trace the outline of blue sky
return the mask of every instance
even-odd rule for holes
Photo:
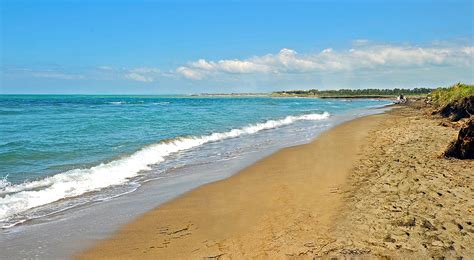
[[[318,88],[323,89],[379,87],[412,87],[448,85],[459,81],[473,83],[473,62],[473,1],[247,1],[47,1],[1,0],[1,50],[0,93],[83,93],[118,94],[141,93],[146,94],[224,92],[265,92],[274,90]]]

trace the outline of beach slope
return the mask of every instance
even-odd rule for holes
[[[330,235],[336,220],[344,205],[343,195],[351,170],[360,157],[361,148],[365,145],[369,132],[388,117],[387,113],[353,120],[340,125],[322,134],[311,143],[283,149],[247,168],[230,178],[200,187],[147,213],[125,226],[110,239],[98,242],[94,247],[78,255],[79,259],[104,258],[154,258],[158,259],[207,258],[259,258],[315,255],[334,240]]]

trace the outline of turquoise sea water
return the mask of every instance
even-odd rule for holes
[[[211,163],[216,160],[223,160],[279,142],[286,136],[296,133],[291,141],[310,136],[311,129],[326,124],[333,116],[355,110],[384,105],[387,101],[365,100],[327,100],[303,98],[233,97],[146,96],[17,95],[0,95],[0,222],[12,224],[28,218],[69,207],[97,196],[103,198],[131,191],[149,177],[158,175],[171,168],[196,163]],[[243,142],[232,142],[227,140],[235,140],[240,138]],[[241,146],[244,142],[252,145]]]

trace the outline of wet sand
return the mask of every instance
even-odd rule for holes
[[[383,114],[365,117],[342,124],[322,134],[311,143],[284,149],[262,160],[227,179],[202,186],[145,214],[124,227],[108,240],[98,242],[94,247],[78,255],[81,259],[110,258],[196,259],[203,258],[223,259],[234,258],[311,258],[321,256],[350,256],[419,258],[432,256],[469,257],[473,255],[473,182],[472,177],[473,161],[448,160],[439,156],[447,143],[456,136],[456,130],[438,125],[435,120],[427,118],[419,111],[407,107]]]

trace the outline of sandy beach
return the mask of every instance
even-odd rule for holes
[[[472,170],[474,166],[473,160],[448,160],[441,156],[448,142],[456,137],[456,129],[440,125],[436,120],[426,117],[421,111],[410,108],[397,108],[387,113],[360,118],[340,125],[322,134],[311,143],[281,150],[227,179],[202,186],[147,213],[125,226],[109,239],[97,243],[94,247],[76,256],[80,259],[113,258],[193,259],[206,258],[214,259],[243,258],[307,258],[333,256],[393,257],[397,258],[462,257],[468,258],[474,256],[474,228],[472,224],[474,211]]]
[[[164,259],[328,259],[333,260],[392,259],[474,260],[474,0],[432,1],[281,0],[277,1],[155,0],[81,1],[0,0],[0,260],[33,259]]]

